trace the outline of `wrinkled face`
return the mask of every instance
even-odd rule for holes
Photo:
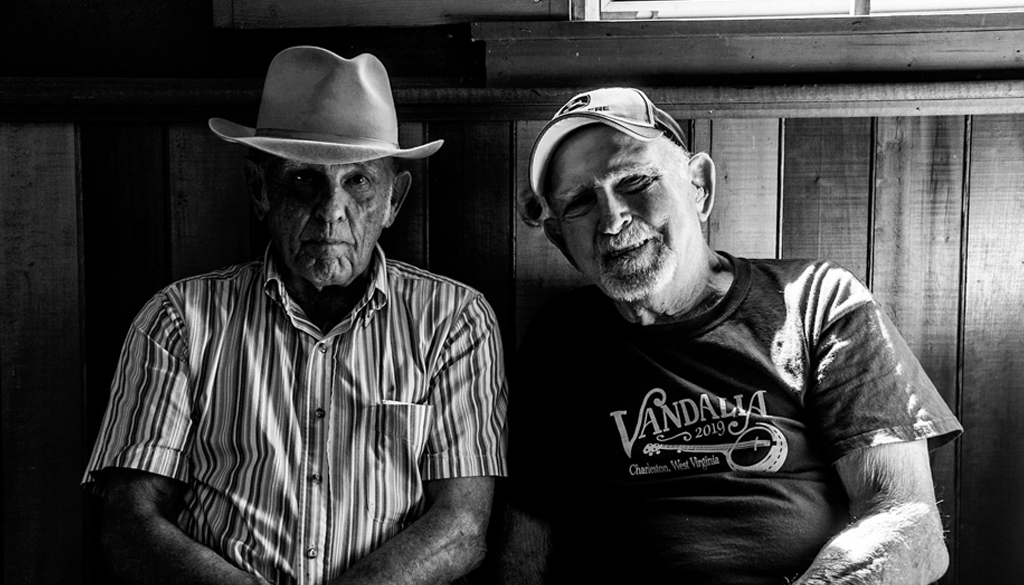
[[[635,139],[605,125],[593,124],[571,133],[560,145],[552,158],[547,185],[546,194],[553,218],[544,223],[549,237],[591,282],[595,283],[612,299],[625,302],[636,302],[673,289],[672,285],[687,265],[699,259],[705,246],[699,223],[705,218],[698,209],[703,194],[690,181],[686,155],[665,137],[646,142]]]
[[[389,160],[379,160],[349,164],[313,164],[275,158],[263,163],[262,197],[255,195],[257,214],[266,223],[276,250],[293,278],[297,276],[318,289],[328,286],[346,287],[365,272],[369,265],[374,247],[383,229],[393,222],[405,192],[395,193],[394,185],[407,178],[395,174]]]

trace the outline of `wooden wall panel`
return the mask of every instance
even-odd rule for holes
[[[532,227],[517,218],[514,223],[515,243],[515,338],[517,347],[537,309],[548,300],[558,294],[587,284],[585,279],[546,238],[541,227]],[[521,121],[516,123],[515,130],[516,143],[515,156],[514,195],[519,196],[529,193],[529,159],[535,138],[546,123],[545,121]]]
[[[875,191],[873,265],[873,290],[948,404],[956,411],[959,403],[958,368],[960,269],[964,158],[964,117],[879,118],[876,125]],[[957,491],[958,447],[952,444],[932,453],[932,467],[937,496],[947,530],[947,545],[953,553],[957,547],[958,495]],[[951,554],[954,562],[943,583],[954,583],[956,554]]]
[[[166,135],[162,124],[86,124],[81,128],[82,160],[82,205],[86,283],[87,321],[107,324],[102,328],[89,328],[90,361],[97,358],[93,352],[97,334],[110,334],[115,340],[114,359],[130,322],[142,304],[170,280],[170,256],[169,211],[167,201]]]
[[[786,119],[784,134],[784,153],[782,258],[826,258],[839,263],[867,282],[867,263],[870,189],[871,120],[863,118],[830,118],[826,119]]]
[[[736,256],[760,258],[776,258],[778,234],[779,124],[779,119],[719,119],[712,122],[711,144],[709,152],[716,164],[717,178],[715,205],[708,223],[709,243],[713,249],[725,251]]]
[[[83,496],[78,486],[84,460],[82,406],[85,400],[83,379],[78,166],[76,129],[70,124],[0,124],[0,296],[0,386],[2,405],[4,584],[80,583],[83,573]]]
[[[97,430],[104,410],[115,363],[128,326],[145,301],[170,280],[166,158],[166,138],[163,124],[86,124],[81,127],[82,170],[83,246],[85,281],[88,378],[90,401],[87,405],[90,441]]]
[[[1010,582],[1024,572],[1024,504],[1016,496],[1024,487],[1019,421],[1024,414],[1024,372],[1019,358],[1024,282],[1024,119],[1021,115],[977,116],[967,136],[964,117],[775,119],[763,118],[682,120],[695,149],[709,150],[719,166],[719,199],[707,234],[713,246],[745,255],[771,255],[775,230],[784,256],[833,257],[869,281],[947,400],[960,410],[967,432],[957,448],[943,448],[932,460],[955,559],[954,569],[942,584]],[[200,122],[168,125],[157,113],[147,123],[106,122],[98,114],[76,134],[72,124],[0,124],[0,291],[0,388],[3,394],[5,583],[80,582],[103,573],[93,565],[96,531],[76,485],[105,400],[111,369],[128,323],[145,299],[171,279],[245,259],[262,252],[263,240],[253,225],[239,166],[244,149],[216,140]],[[538,230],[521,224],[512,210],[515,195],[524,190],[529,150],[543,122],[505,105],[495,94],[483,95],[462,114],[448,101],[435,114],[421,102],[400,131],[407,146],[442,137],[448,142],[436,156],[412,163],[414,190],[384,244],[390,254],[464,281],[485,293],[499,317],[510,360],[517,340],[538,305],[557,292],[583,284],[581,277]],[[773,175],[783,197],[772,200]]]
[[[713,147],[713,125],[715,121],[708,119],[698,119],[685,122],[676,117],[682,127],[688,130],[690,134],[688,144],[690,152],[704,152],[711,154]]]
[[[512,245],[513,210],[511,196],[511,124],[507,122],[441,122],[429,124],[428,139],[444,138],[445,143],[439,152],[430,157],[429,198],[429,269],[461,281],[481,291],[489,301],[500,322],[505,348],[513,348],[514,319]]]
[[[171,124],[168,129],[168,176],[171,218],[171,275],[173,280],[197,274],[247,260],[263,252],[250,250],[250,201],[243,177],[242,162],[246,151],[243,147],[222,141],[210,132],[205,124]]]
[[[383,232],[380,243],[388,258],[406,261],[423,268],[428,265],[427,248],[427,213],[428,193],[427,186],[429,159],[402,160],[400,166],[412,173],[412,182],[410,190],[394,224]],[[409,122],[400,124],[399,135],[399,143],[404,149],[425,143],[426,124],[420,122]]]
[[[1024,411],[1024,360],[1021,353],[1024,316],[1024,137],[1024,115],[974,117],[972,125],[968,246],[967,250],[962,415],[966,431],[962,443],[960,527],[960,572],[963,583],[1015,583],[1024,575],[1024,500],[1024,441],[1020,440]]]
[[[84,448],[91,451],[109,396],[109,389],[122,344],[130,323],[145,301],[170,280],[166,155],[166,133],[163,123],[83,124],[80,131],[82,202],[83,266],[85,282],[85,320],[87,379],[87,398],[84,415],[86,427]],[[99,545],[100,499],[90,497],[86,517],[87,569],[96,582],[104,581],[105,570]]]

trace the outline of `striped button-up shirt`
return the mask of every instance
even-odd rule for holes
[[[460,477],[505,475],[505,420],[507,393],[499,334],[494,314],[482,296],[469,287],[400,262],[387,261],[378,246],[366,294],[346,318],[324,335],[288,294],[269,249],[262,262],[253,262],[173,283],[155,296],[137,316],[126,339],[108,407],[83,483],[97,492],[96,472],[109,467],[134,468],[166,476],[189,484],[178,524],[187,534],[240,567],[276,583],[324,583],[401,531],[424,512],[423,481]]]

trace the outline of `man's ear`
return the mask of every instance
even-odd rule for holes
[[[396,174],[392,187],[389,216],[383,227],[390,227],[395,220],[407,196],[411,186],[411,173],[408,171],[401,171]]]
[[[574,268],[579,268],[569,252],[559,222],[553,218],[548,218],[543,220],[543,229],[548,240],[557,247]]]
[[[255,162],[246,158],[243,162],[243,170],[246,184],[254,212],[258,220],[263,221],[269,207],[269,202],[267,198],[265,179],[263,175],[263,169]]]
[[[704,222],[708,219],[714,204],[716,173],[714,164],[710,156],[702,152],[693,155],[688,162],[688,170],[691,182],[697,188],[696,201],[700,221]]]

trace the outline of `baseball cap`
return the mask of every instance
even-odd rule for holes
[[[670,115],[655,106],[644,92],[633,88],[601,88],[582,93],[569,100],[542,129],[534,143],[530,163],[530,185],[534,193],[539,194],[550,159],[560,142],[571,132],[583,126],[596,123],[605,124],[639,140],[650,141],[665,135],[685,149],[686,145],[682,129]]]

